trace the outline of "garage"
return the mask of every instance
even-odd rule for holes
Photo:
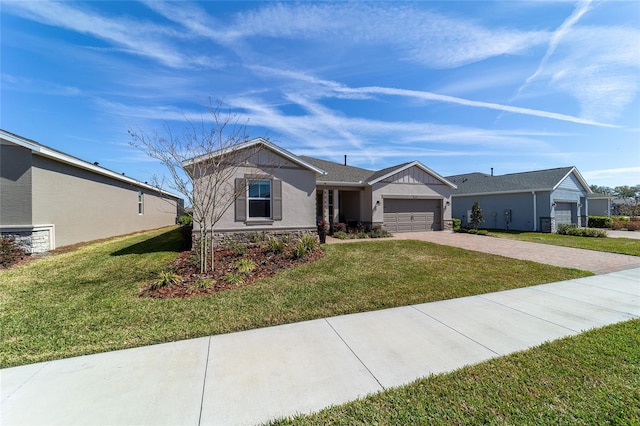
[[[563,224],[570,224],[574,223],[573,218],[573,213],[575,204],[566,202],[557,202],[555,208],[555,221],[556,225]]]
[[[390,232],[410,232],[440,230],[442,229],[441,212],[441,205],[442,201],[439,199],[384,199],[383,217],[384,229]]]

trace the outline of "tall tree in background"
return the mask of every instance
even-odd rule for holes
[[[153,176],[153,185],[159,188],[169,188],[182,194],[187,202],[192,207],[194,223],[199,227],[199,236],[198,253],[201,273],[212,271],[214,267],[214,249],[213,238],[215,226],[225,213],[246,190],[246,186],[236,184],[233,179],[239,168],[244,167],[248,159],[257,153],[259,146],[246,149],[235,149],[239,145],[249,140],[245,125],[240,123],[240,117],[236,114],[222,111],[222,102],[218,101],[216,105],[209,105],[209,120],[203,120],[197,123],[189,121],[180,134],[175,134],[167,124],[164,125],[164,135],[154,133],[149,135],[139,130],[129,130],[132,140],[131,144],[144,152],[150,157],[160,161],[168,171],[169,177]]]
[[[478,201],[475,201],[472,207],[470,219],[470,222],[474,229],[478,229],[479,225],[484,222],[482,211],[481,209]]]

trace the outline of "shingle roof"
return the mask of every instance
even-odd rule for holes
[[[299,156],[305,161],[327,172],[327,174],[319,178],[320,181],[333,182],[354,183],[361,184],[365,183],[374,172],[374,171],[324,160],[306,156]]]
[[[406,162],[401,164],[389,167],[375,172],[371,175],[368,177],[367,181],[373,181],[380,177],[384,176],[389,173],[397,169],[399,169],[409,164],[410,164],[410,162]]]
[[[575,170],[575,167],[563,167],[551,169],[509,174],[493,176],[482,173],[473,173],[450,176],[446,177],[447,180],[457,185],[457,189],[453,191],[453,195],[474,194],[505,192],[512,192],[532,190],[551,190],[557,186],[569,173]]]

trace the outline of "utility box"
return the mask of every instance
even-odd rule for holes
[[[511,222],[512,220],[512,213],[511,209],[506,209],[504,212],[504,219],[507,224]]]

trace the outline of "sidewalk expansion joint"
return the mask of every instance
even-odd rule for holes
[[[497,352],[491,348],[476,340],[463,333],[455,328],[433,316],[419,309],[415,305],[410,305],[408,306],[414,309],[423,315],[434,320],[439,323],[459,334],[469,340],[490,351],[498,356],[503,356],[504,354]],[[438,302],[433,302],[436,303]]]
[[[209,360],[210,351],[212,338],[211,336],[208,337],[207,352],[205,366],[202,385],[201,402],[198,421],[198,426],[201,425],[204,402],[205,393],[207,377]]]
[[[386,390],[386,389],[371,370],[369,368],[355,352],[328,320],[326,317],[324,320],[345,345],[349,350],[356,358],[364,368],[365,368],[378,384],[382,390]]]

